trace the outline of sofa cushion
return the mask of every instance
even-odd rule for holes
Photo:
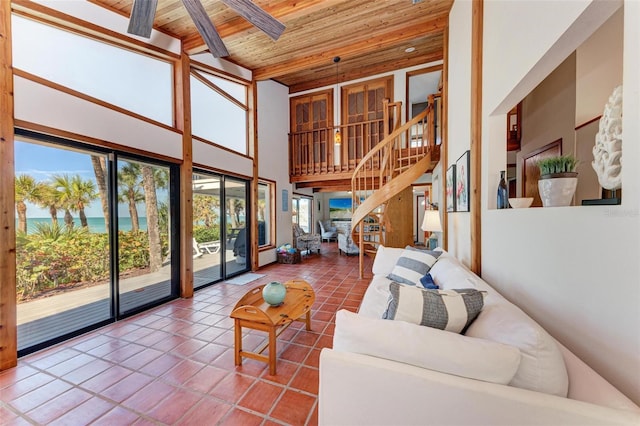
[[[419,326],[401,321],[391,321],[369,318],[341,309],[336,315],[336,324],[333,343],[333,350],[353,352],[391,360],[441,372],[488,382],[506,384],[510,382],[518,367],[520,360],[520,353],[517,348],[481,339],[473,338],[432,328]]]
[[[487,304],[480,315],[470,326],[465,334],[470,337],[476,337],[517,347],[521,350],[522,358],[519,368],[510,384],[515,387],[566,397],[568,392],[568,374],[561,351],[553,338],[540,326],[514,305],[502,299],[495,303]]]
[[[382,275],[386,276],[391,273],[399,258],[405,250],[401,248],[385,247],[381,245],[377,249],[377,250],[372,267],[372,273],[375,275]]]
[[[404,250],[402,254],[398,259],[392,271],[388,276],[389,279],[401,283],[419,286],[421,278],[428,273],[431,268],[436,262],[441,252],[422,250],[407,246]]]
[[[446,290],[464,288],[475,288],[478,277],[466,268],[455,258],[449,255],[442,254],[429,272],[433,278],[434,281],[441,289]]]
[[[383,319],[398,320],[458,333],[462,332],[477,316],[483,306],[483,293],[473,289],[459,289],[446,291],[425,289],[392,282],[389,286],[390,296],[387,309],[382,316]]]

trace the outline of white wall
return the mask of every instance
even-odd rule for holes
[[[482,162],[482,274],[485,279],[539,322],[553,335],[634,401],[640,404],[640,261],[640,144],[640,81],[637,76],[640,65],[640,1],[625,1],[624,25],[623,196],[622,206],[573,207],[508,210],[488,209],[494,203],[498,172],[505,166],[504,133],[507,110],[526,95],[572,52],[579,46],[616,10],[620,2],[583,0],[542,2],[527,0],[517,1],[495,1],[484,2]],[[450,34],[467,31],[472,22],[452,13]],[[451,128],[469,125],[450,110],[449,121]],[[450,229],[454,239],[470,239],[468,234],[461,235],[454,223]],[[452,11],[468,6],[467,2],[456,2]],[[449,85],[454,87],[456,71],[451,70]],[[448,158],[455,159],[455,151]]]
[[[605,105],[614,88],[622,83],[623,43],[622,44],[624,8],[621,8],[594,34],[577,49],[576,56],[576,110],[575,125],[578,126],[602,114]]]
[[[275,202],[276,214],[276,245],[291,243],[292,231],[291,199],[293,191],[293,187],[289,182],[288,152],[289,104],[287,87],[270,80],[257,82],[258,137],[259,177],[276,181],[276,198]],[[276,255],[275,250],[260,252],[259,264],[262,265],[276,261]],[[282,209],[282,190],[288,190],[288,208],[285,213]]]
[[[455,1],[450,13],[449,49],[448,100],[448,164],[442,166],[442,177],[446,176],[446,170],[470,147],[471,83],[471,1]],[[470,213],[462,212],[448,214],[448,250],[465,264],[470,265]]]

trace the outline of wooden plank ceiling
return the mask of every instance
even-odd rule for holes
[[[289,87],[291,93],[336,84],[336,67],[332,60],[336,56],[342,57],[337,70],[339,81],[346,81],[396,69],[425,63],[443,58],[443,32],[453,0],[423,0],[413,4],[413,0],[253,0],[257,5],[285,24],[286,28],[279,40],[274,41],[241,17],[219,0],[200,0],[220,35],[230,54],[226,59],[252,70],[256,80],[273,79]],[[207,48],[180,0],[159,0],[153,27],[183,40],[185,51],[190,54],[205,52]],[[134,0],[89,0],[129,17]],[[415,51],[408,53],[404,50],[412,47]]]

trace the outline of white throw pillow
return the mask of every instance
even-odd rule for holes
[[[514,347],[485,340],[473,338],[432,328],[419,326],[401,321],[391,321],[369,318],[341,309],[336,315],[336,324],[333,343],[334,350],[358,353],[391,360],[449,374],[493,383],[506,384],[512,380],[520,362],[520,351]]]
[[[433,266],[429,272],[431,275],[434,281],[441,289],[445,290],[465,288],[472,288],[476,287],[477,276],[463,266],[457,259],[451,256],[441,255]]]
[[[568,375],[562,354],[554,339],[542,328],[517,307],[507,302],[500,302],[486,305],[475,321],[471,324],[465,334],[470,337],[475,337],[505,344],[519,348],[522,356],[519,368],[510,384],[512,386],[555,395],[566,397],[568,392]]]
[[[372,273],[375,275],[382,275],[386,276],[391,273],[393,269],[396,264],[398,259],[402,254],[404,250],[403,248],[384,247],[385,246],[380,245],[377,250],[372,267]]]

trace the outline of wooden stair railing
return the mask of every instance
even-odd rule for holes
[[[359,274],[362,279],[364,271],[364,254],[374,255],[379,245],[384,245],[385,219],[385,208],[388,201],[403,190],[426,172],[431,162],[431,153],[436,143],[430,136],[427,117],[432,113],[432,103],[428,108],[401,126],[396,125],[394,130],[364,156],[356,168],[352,177],[352,239],[360,247],[359,262]]]

